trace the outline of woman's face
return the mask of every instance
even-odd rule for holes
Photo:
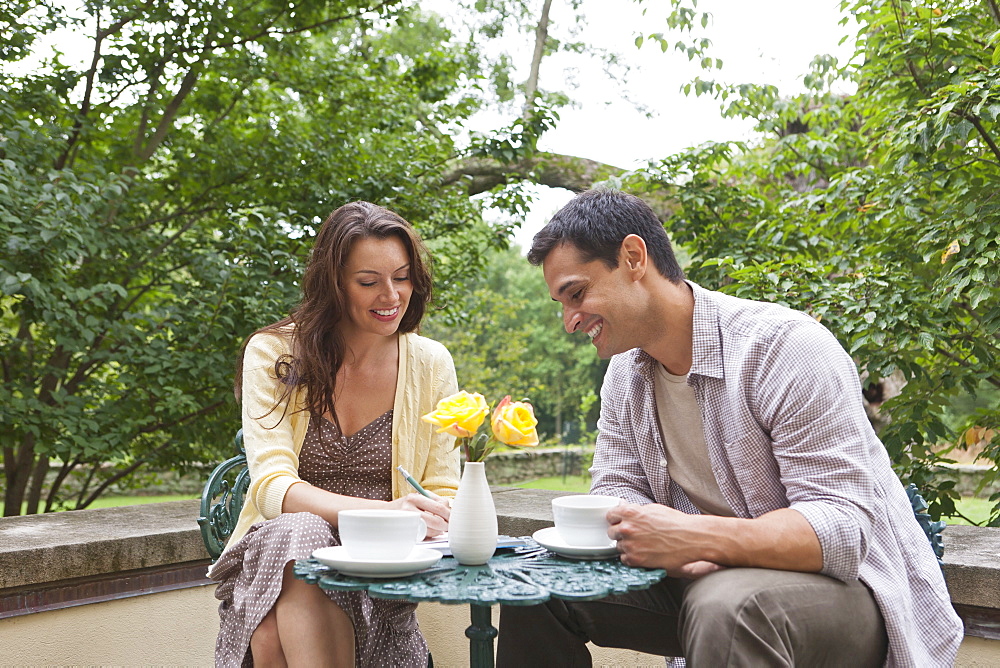
[[[410,276],[410,259],[405,245],[398,237],[392,236],[385,239],[365,238],[355,242],[348,256],[341,278],[347,302],[347,312],[341,323],[345,336],[370,335],[389,336],[396,334],[400,322],[408,307],[413,288]]]

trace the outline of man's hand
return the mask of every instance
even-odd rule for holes
[[[630,504],[618,506],[607,513],[607,518],[610,523],[609,537],[616,540],[621,559],[626,565],[665,569],[670,576],[694,579],[720,569],[721,565],[705,559],[704,533],[693,526],[691,520],[697,521],[700,516],[689,515],[660,504],[637,505]]]
[[[625,565],[665,569],[670,576],[695,578],[727,566],[754,567],[819,573],[823,565],[821,548],[814,530],[801,514],[790,508],[779,509],[752,519],[687,514],[656,503],[645,505],[625,504],[610,510],[607,515],[610,526],[608,534],[617,544]]]

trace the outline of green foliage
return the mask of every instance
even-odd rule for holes
[[[854,65],[840,68],[833,58],[818,57],[806,79],[806,93],[784,98],[772,87],[697,80],[688,91],[717,96],[725,114],[754,119],[764,140],[758,144],[718,143],[697,147],[664,160],[639,175],[634,187],[671,185],[676,190],[679,209],[668,225],[674,238],[692,252],[695,262],[689,273],[695,281],[739,295],[782,303],[813,314],[834,332],[859,363],[869,385],[899,370],[907,380],[903,393],[882,406],[892,420],[880,434],[902,479],[918,483],[934,514],[952,512],[956,495],[949,483],[937,481],[933,469],[948,444],[967,447],[969,428],[994,429],[1000,424],[1000,408],[995,401],[955,420],[952,407],[957,397],[1000,386],[1000,260],[1000,70],[992,59],[1000,20],[991,3],[965,2],[931,5],[894,0],[844,3],[860,24]],[[1000,438],[982,443],[998,477]],[[834,92],[839,79],[858,88],[852,96]],[[674,19],[691,28],[691,16],[682,12]],[[1000,506],[997,502],[990,522],[1000,525]]]
[[[86,507],[103,491],[148,464],[178,468],[225,455],[239,416],[230,390],[236,353],[245,335],[287,313],[298,295],[296,282],[321,219],[343,202],[362,198],[393,208],[416,224],[437,252],[438,293],[446,300],[487,249],[505,245],[505,237],[483,222],[480,211],[459,185],[440,187],[441,168],[457,151],[447,130],[461,124],[481,104],[475,87],[466,85],[481,65],[476,48],[455,39],[437,20],[390,2],[215,3],[193,0],[165,4],[125,0],[74,7],[7,2],[0,19],[17,30],[0,30],[0,326],[3,375],[0,396],[6,508],[14,514],[25,502],[28,514],[58,507]],[[61,484],[77,471],[86,472],[75,498],[67,499]],[[79,65],[55,48],[45,57],[44,44],[66,42],[66,53],[87,53]]]
[[[596,418],[596,398],[606,365],[598,360],[586,336],[569,336],[563,329],[560,308],[550,298],[540,269],[529,264],[515,247],[490,254],[483,277],[466,282],[466,294],[455,305],[460,311],[460,319],[449,313],[434,314],[426,323],[423,333],[448,345],[455,360],[460,387],[490,397],[530,398],[535,408],[540,439],[548,434],[559,438],[572,422],[584,429]]]

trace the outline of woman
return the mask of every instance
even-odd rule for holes
[[[242,397],[242,422],[251,483],[239,520],[227,547],[209,574],[219,582],[221,628],[216,647],[216,665],[357,665],[426,666],[428,650],[415,620],[415,604],[369,598],[364,592],[328,592],[293,577],[292,564],[320,547],[339,545],[338,511],[360,508],[390,508],[420,511],[431,536],[446,531],[450,508],[442,497],[453,496],[458,485],[459,462],[453,439],[418,419],[458,388],[451,356],[442,345],[415,334],[432,291],[423,245],[409,224],[395,213],[363,201],[338,207],[322,225],[303,278],[301,302],[288,317],[253,334],[244,345],[237,373],[236,394]],[[402,464],[435,497],[431,499],[411,492],[394,468]]]

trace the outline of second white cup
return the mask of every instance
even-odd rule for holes
[[[338,525],[341,542],[351,558],[358,560],[403,560],[410,554],[416,544],[426,536],[426,524],[417,512],[412,511],[388,509],[360,509],[341,511],[338,515]]]
[[[574,495],[554,498],[551,503],[556,531],[566,544],[577,547],[603,547],[609,545],[611,541],[608,535],[609,524],[605,516],[609,510],[619,505],[622,500],[616,497],[599,495]]]

